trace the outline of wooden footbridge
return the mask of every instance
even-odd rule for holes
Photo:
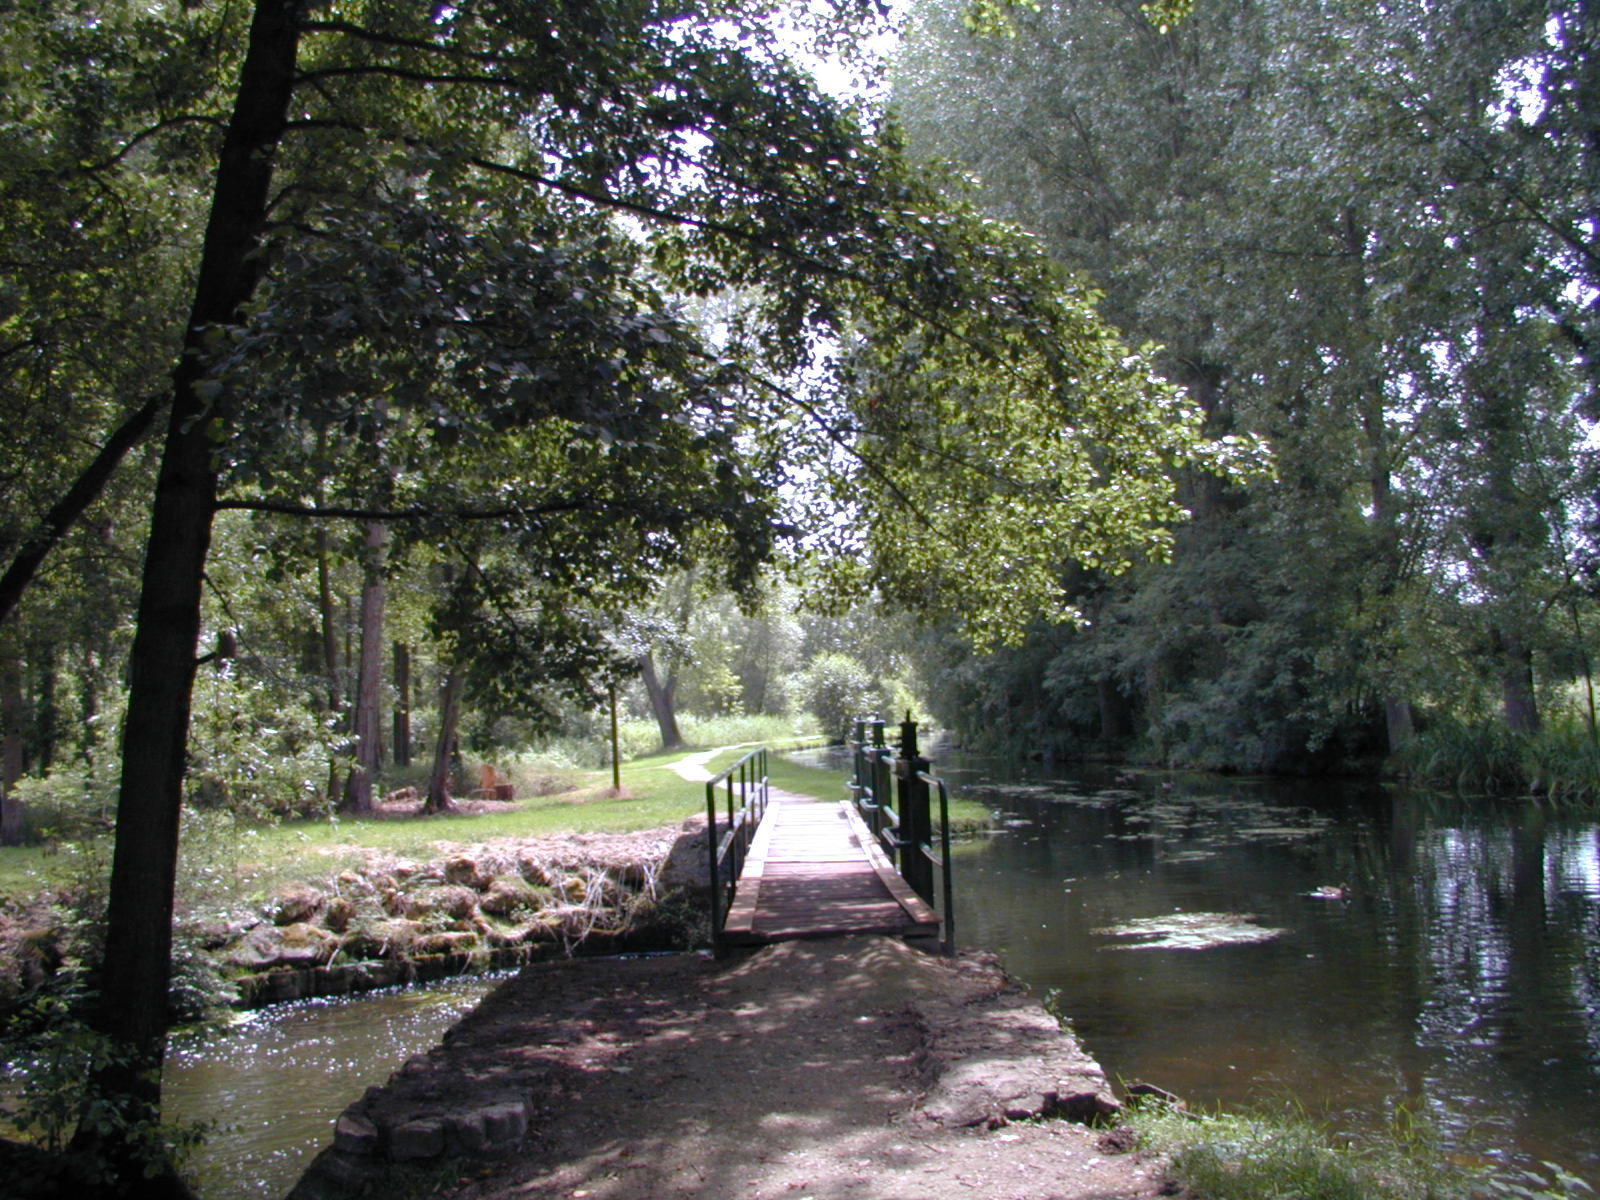
[[[706,784],[714,943],[719,954],[730,947],[850,934],[881,933],[929,942],[937,937],[946,953],[954,952],[946,788],[917,755],[915,725],[903,725],[899,753],[882,739],[882,722],[873,722],[873,742],[865,741],[865,722],[858,725],[849,800],[828,801],[781,791],[769,786],[767,749],[753,751]],[[932,875],[942,875],[943,891],[936,909]],[[935,791],[939,798],[937,827],[933,821],[930,800]]]

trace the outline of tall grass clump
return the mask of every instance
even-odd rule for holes
[[[1561,714],[1549,720],[1541,731],[1528,739],[1524,749],[1524,762],[1531,790],[1541,793],[1557,804],[1590,807],[1600,804],[1600,748],[1586,720],[1567,714]]]
[[[1388,1132],[1358,1138],[1340,1134],[1296,1109],[1273,1113],[1199,1115],[1158,1103],[1131,1108],[1128,1119],[1141,1148],[1166,1156],[1168,1175],[1199,1200],[1578,1200],[1596,1195],[1591,1187],[1555,1164],[1544,1164],[1544,1173],[1519,1170],[1469,1168],[1450,1162],[1427,1135],[1402,1115]]]
[[[1403,757],[1402,767],[1415,782],[1463,792],[1498,793],[1520,790],[1527,783],[1522,760],[1522,738],[1494,719],[1468,723],[1444,717],[1418,735]]]
[[[1537,734],[1514,733],[1497,721],[1465,722],[1443,719],[1421,734],[1401,759],[1400,766],[1413,781],[1428,786],[1475,794],[1539,794],[1560,805],[1591,806],[1600,803],[1600,749],[1585,720],[1569,712],[1555,711]]]

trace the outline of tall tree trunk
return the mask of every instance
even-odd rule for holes
[[[80,1126],[78,1149],[102,1152],[126,1194],[152,1197],[188,1194],[167,1161],[150,1162],[152,1151],[137,1135],[160,1115],[160,1072],[169,1017],[173,903],[188,731],[201,609],[203,572],[210,541],[217,484],[214,434],[225,415],[226,397],[206,398],[200,391],[209,329],[235,320],[256,289],[263,267],[258,239],[265,225],[275,152],[285,128],[297,57],[299,4],[294,0],[257,0],[232,115],[222,143],[192,307],[173,380],[172,402],[153,503],[130,664],[129,699],[123,739],[116,839],[108,900],[106,947],[94,1024],[131,1056],[96,1079],[103,1099],[118,1110],[124,1134]]]
[[[1534,424],[1529,390],[1538,386],[1523,377],[1523,346],[1515,337],[1519,319],[1511,298],[1522,267],[1519,259],[1502,259],[1498,251],[1485,249],[1474,261],[1479,309],[1474,325],[1475,351],[1464,372],[1470,393],[1462,407],[1467,441],[1463,449],[1480,475],[1466,495],[1465,515],[1468,537],[1479,558],[1475,579],[1489,599],[1484,606],[1507,727],[1515,733],[1536,733],[1541,725],[1533,679],[1533,648],[1548,613],[1542,598],[1552,533],[1545,512],[1551,497],[1528,488],[1537,486],[1523,469],[1530,458],[1529,433]]]
[[[462,675],[458,668],[452,667],[447,672],[441,689],[439,707],[439,731],[431,767],[424,811],[432,813],[453,811],[454,807],[451,797],[450,780],[459,721]]]
[[[383,651],[386,645],[384,626],[386,592],[385,579],[388,531],[384,523],[374,522],[368,525],[365,539],[364,574],[360,616],[360,644],[353,726],[356,743],[356,760],[345,785],[342,807],[348,811],[363,814],[373,812],[373,782],[381,766],[381,694]]]
[[[17,845],[23,840],[25,809],[21,800],[15,793],[15,785],[23,775],[23,746],[22,727],[25,709],[22,692],[22,663],[7,632],[0,629],[0,845]]]
[[[1532,654],[1526,643],[1514,634],[1495,629],[1491,633],[1491,641],[1496,652],[1504,716],[1508,729],[1516,733],[1532,734],[1541,730],[1541,721],[1533,679]]]
[[[1365,354],[1366,366],[1354,385],[1358,390],[1354,405],[1365,463],[1371,511],[1368,527],[1373,550],[1374,590],[1378,615],[1372,638],[1374,655],[1384,663],[1392,658],[1388,646],[1395,624],[1392,608],[1404,575],[1403,546],[1399,507],[1393,484],[1395,451],[1385,408],[1385,379],[1381,364]],[[1343,213],[1342,236],[1345,259],[1350,266],[1350,305],[1358,323],[1369,317],[1373,303],[1365,268],[1369,231],[1352,208]],[[1415,736],[1413,706],[1403,682],[1381,665],[1379,683],[1388,751],[1394,755],[1411,745]]]
[[[394,661],[395,707],[393,713],[393,759],[398,766],[409,766],[411,762],[411,654],[409,646],[402,642],[395,642],[393,647]]]
[[[677,679],[675,672],[670,672],[665,681],[660,678],[655,665],[653,654],[647,652],[641,663],[642,677],[657,724],[663,751],[681,748],[684,743],[676,721],[675,702]]]

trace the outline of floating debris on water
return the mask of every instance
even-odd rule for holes
[[[1324,885],[1304,894],[1309,897],[1321,900],[1331,900],[1340,901],[1347,900],[1350,895],[1350,890],[1347,884],[1342,883],[1337,885]]]
[[[1217,851],[1211,850],[1190,849],[1171,853],[1162,856],[1164,862],[1195,862],[1211,860],[1218,856]]]
[[[1129,920],[1116,926],[1092,930],[1095,935],[1128,940],[1100,948],[1116,950],[1142,950],[1153,949],[1198,950],[1222,946],[1262,943],[1283,935],[1287,930],[1258,925],[1254,914],[1195,912]]]

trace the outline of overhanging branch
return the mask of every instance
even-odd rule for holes
[[[458,508],[454,509],[419,506],[396,509],[365,508],[333,505],[310,505],[268,500],[220,499],[214,505],[215,511],[240,511],[265,513],[320,520],[355,520],[375,522],[400,522],[424,520],[495,521],[591,510],[598,507],[591,498],[557,500],[529,506],[508,506],[489,509]]]

